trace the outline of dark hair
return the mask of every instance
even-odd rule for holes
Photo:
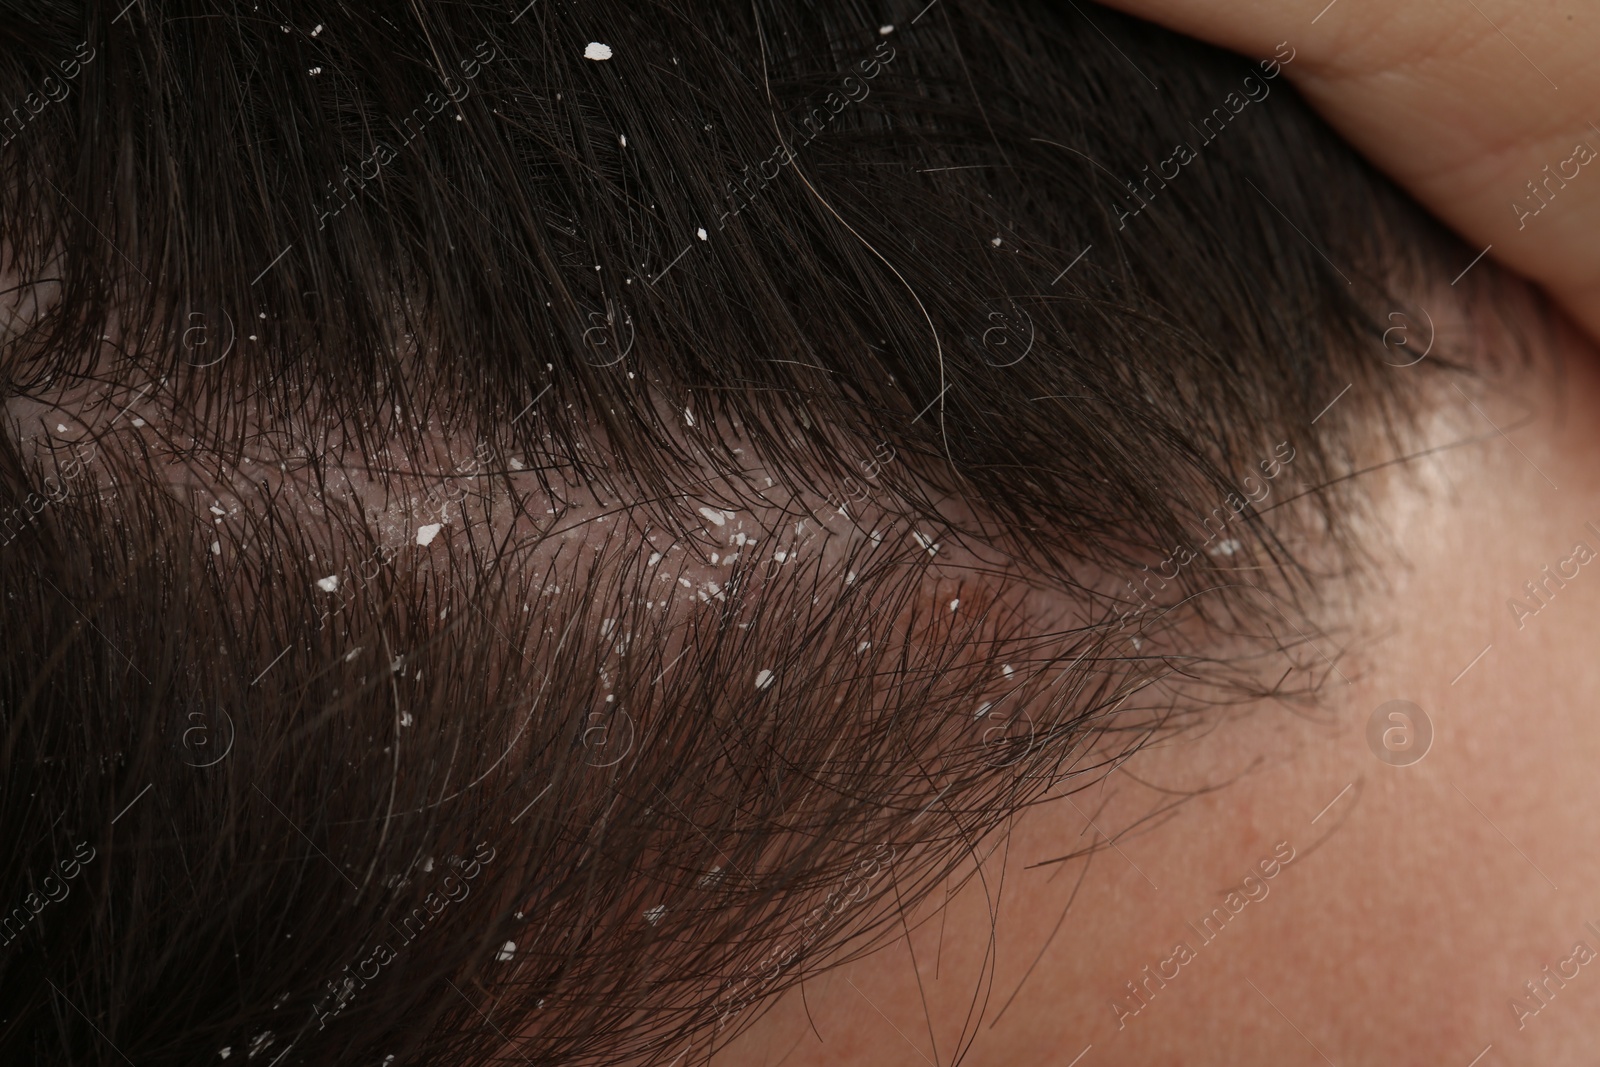
[[[214,1063],[220,1050],[260,1064],[483,1063],[499,1052],[538,1065],[698,1059],[800,976],[862,949],[1016,810],[1199,714],[1185,690],[1312,698],[1338,646],[1304,646],[1324,585],[1353,566],[1351,474],[1389,456],[1448,344],[1414,367],[1428,317],[1406,293],[1440,290],[1467,252],[1333,136],[1278,75],[1295,54],[1237,58],[1088,4],[910,4],[893,22],[858,3],[460,3],[360,8],[322,3],[74,5],[46,0],[0,18],[0,204],[12,314],[0,366],[11,425],[0,449],[0,720],[4,741],[0,1058],[37,1063]],[[732,541],[740,558],[665,612],[652,597]],[[493,518],[410,538],[416,514],[454,507]],[[806,527],[840,531],[826,551],[804,546]],[[564,541],[569,508],[595,531]],[[451,473],[418,473],[445,449]]]

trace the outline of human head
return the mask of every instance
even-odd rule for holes
[[[190,1062],[222,1050],[268,1062],[479,1062],[508,1048],[536,1063],[666,1062],[728,1040],[799,979],[886,938],[1015,817],[1053,792],[1097,786],[1139,752],[1268,703],[1318,708],[1345,643],[1368,637],[1352,604],[1383,581],[1368,513],[1406,472],[1353,476],[1417,451],[1437,396],[1518,358],[1514,309],[1537,302],[1486,266],[1452,290],[1441,274],[1464,250],[1325,129],[1276,77],[1295,50],[1240,59],[1115,15],[983,2],[883,23],[852,5],[439,7],[385,15],[289,3],[249,14],[194,1],[110,18],[49,4],[9,29],[0,98],[11,103],[0,194],[14,313],[2,367],[8,410],[1,705],[7,746],[8,893],[27,912],[5,950],[4,1041],[40,1062]],[[33,879],[88,849],[69,897],[34,911]],[[69,90],[26,102],[48,76]],[[1445,330],[1420,363],[1428,320]]]

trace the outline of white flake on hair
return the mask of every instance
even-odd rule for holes
[[[339,576],[335,574],[320,579],[315,583],[322,591],[331,593],[337,591],[339,584]]]
[[[657,905],[646,910],[643,914],[644,919],[653,926],[658,925],[665,914],[667,910],[666,905]]]
[[[584,56],[589,60],[602,61],[612,59],[613,51],[608,45],[598,42],[589,42],[585,49]]]
[[[501,947],[497,953],[496,961],[506,961],[512,959],[517,947],[515,942],[508,940]]]
[[[773,672],[768,669],[763,669],[756,674],[755,685],[758,690],[763,690],[769,687],[772,683],[774,676]]]

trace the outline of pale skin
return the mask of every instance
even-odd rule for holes
[[[1593,849],[1600,725],[1591,705],[1600,677],[1591,637],[1600,609],[1600,566],[1578,562],[1577,541],[1600,553],[1600,472],[1600,254],[1600,178],[1584,171],[1521,228],[1510,203],[1585,138],[1600,147],[1585,110],[1600,88],[1600,25],[1576,3],[1527,5],[1340,0],[1312,24],[1323,5],[1201,0],[1120,0],[1117,6],[1256,57],[1289,40],[1298,54],[1287,75],[1350,140],[1476,247],[1546,287],[1570,317],[1536,365],[1484,390],[1441,388],[1421,429],[1417,449],[1453,445],[1406,465],[1403,476],[1373,476],[1375,585],[1359,598],[1318,711],[1304,716],[1265,702],[1202,736],[1148,749],[1101,785],[1031,810],[979,852],[984,877],[907,915],[908,934],[878,953],[808,981],[714,1060],[725,1065],[948,1064],[966,1039],[968,1064],[1532,1064],[1588,1064],[1600,1035],[1600,924],[1600,855]],[[1375,756],[1367,730],[1375,709],[1396,698],[1417,704],[1435,735],[1421,761],[1397,767]],[[1140,782],[1179,791],[1223,786],[1184,802],[1175,818],[1144,833],[1120,834],[1164,797]],[[1220,931],[1195,929],[1249,873],[1254,887]],[[1104,835],[1118,839],[1085,861],[1036,866]],[[1575,576],[1537,602],[1525,592],[1548,568]]]

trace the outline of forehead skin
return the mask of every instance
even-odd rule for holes
[[[1476,443],[1440,451],[1378,493],[1375,531],[1395,547],[1382,566],[1384,591],[1362,602],[1362,632],[1329,685],[1325,716],[1302,718],[1266,703],[1212,733],[1142,750],[1100,787],[1030,809],[943,915],[930,904],[907,918],[908,935],[883,952],[812,981],[714,1062],[726,1065],[949,1061],[961,1041],[972,1041],[970,1063],[1156,1064],[1469,1062],[1493,1045],[1485,1061],[1577,1065],[1593,1056],[1600,983],[1574,944],[1600,950],[1600,862],[1592,846],[1600,724],[1592,705],[1600,674],[1590,649],[1600,606],[1600,578],[1573,562],[1575,541],[1600,551],[1600,475],[1600,352],[1568,328],[1560,341],[1568,377],[1545,371],[1507,395],[1443,402],[1423,434],[1431,445],[1476,438]],[[1432,747],[1418,763],[1396,767],[1376,759],[1367,734],[1374,711],[1395,698],[1416,702],[1432,721]],[[1086,861],[1039,866],[1103,832],[1119,836],[1165,798],[1154,789],[1194,790],[1224,782],[1154,829],[1136,828]],[[1508,609],[1508,597],[1532,605],[1523,584],[1563,562],[1580,572],[1531,617]],[[1248,897],[1220,931],[1202,925],[1233,888]],[[1484,438],[1485,418],[1516,431]],[[1275,854],[1296,857],[1265,880]],[[1187,963],[1175,962],[1178,941],[1194,950]]]

